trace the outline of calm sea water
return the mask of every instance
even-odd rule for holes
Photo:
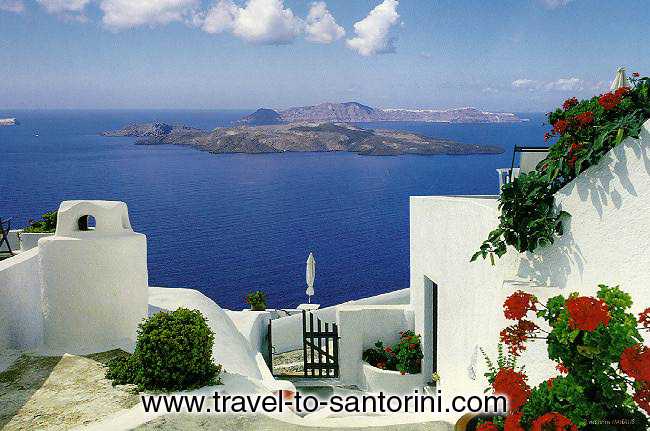
[[[247,155],[214,155],[179,146],[135,146],[132,138],[103,138],[96,133],[129,123],[155,120],[182,123],[206,129],[225,125],[249,112],[230,111],[24,111],[0,112],[0,117],[17,116],[22,124],[17,127],[0,127],[0,217],[12,217],[18,227],[67,199],[102,199],[126,201],[134,229],[148,236],[150,286],[197,288],[225,308],[242,308],[245,292],[260,289],[267,292],[271,306],[290,307],[305,301],[304,266],[309,250],[314,252],[317,264],[315,301],[325,305],[408,287],[409,277],[409,238],[408,201],[410,195],[493,194],[497,192],[496,168],[510,166],[513,145],[542,145],[543,115],[524,114],[531,122],[506,125],[493,124],[469,125],[407,123],[375,125],[386,128],[402,129],[461,142],[503,146],[507,151],[503,155],[371,157],[330,153]]]

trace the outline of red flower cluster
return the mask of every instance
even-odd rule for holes
[[[650,384],[646,384],[641,388],[636,391],[633,397],[634,401],[644,410],[650,415]]]
[[[533,335],[538,328],[536,324],[528,320],[520,320],[515,324],[507,327],[500,332],[500,340],[507,345],[509,350],[512,355],[518,356],[522,351],[526,350],[525,342]]]
[[[614,93],[616,96],[621,97],[621,98],[629,93],[630,89],[630,88],[626,86],[624,87],[618,88]]]
[[[579,103],[577,98],[575,97],[571,97],[573,98],[568,99],[563,103],[562,107],[565,111],[570,109],[575,106]]]
[[[620,369],[629,376],[640,382],[646,382],[650,383],[650,350],[645,346],[638,344],[624,350],[619,361]]]
[[[650,307],[649,307],[639,314],[639,318],[638,322],[645,328],[649,330],[650,330]]]
[[[607,326],[611,318],[607,305],[603,300],[587,297],[575,297],[567,299],[566,305],[569,315],[569,326],[573,329],[583,330],[592,332],[601,324]]]
[[[555,133],[561,135],[565,133],[568,129],[569,125],[568,121],[567,121],[563,119],[559,119],[553,123],[553,133]]]
[[[601,95],[598,102],[605,110],[609,110],[613,109],[617,107],[621,101],[622,97],[623,96],[612,92]]]
[[[632,76],[636,78],[640,77],[640,73],[638,72],[633,72]]]
[[[504,422],[504,431],[526,431],[520,424],[523,413],[519,412],[507,416]]]
[[[563,364],[561,363],[556,366],[556,370],[560,372],[562,374],[567,374],[569,373],[569,369]]]
[[[583,144],[577,143],[573,143],[570,148],[566,159],[568,165],[572,170],[574,167],[578,157],[576,153],[582,148],[583,148]]]
[[[499,431],[498,427],[492,422],[488,421],[481,424],[476,428],[476,431]]]
[[[555,378],[556,377],[551,377],[553,378],[549,378],[546,382],[548,388],[550,391],[553,387],[554,382]]]
[[[517,372],[511,368],[501,368],[497,373],[493,382],[492,387],[495,393],[506,396],[509,402],[509,410],[512,412],[519,410],[521,407],[527,400],[531,392],[530,388],[526,382],[527,376],[521,372]]]
[[[571,422],[572,421],[560,414],[555,412],[551,412],[543,415],[532,422],[532,431],[578,431],[577,426]]]
[[[519,290],[508,297],[505,301],[503,306],[504,310],[504,314],[507,319],[515,320],[519,320],[526,316],[528,311],[537,311],[536,304],[538,299],[533,295]]]
[[[574,117],[579,127],[585,127],[593,123],[594,121],[594,116],[592,111],[586,111],[586,112],[579,114]]]

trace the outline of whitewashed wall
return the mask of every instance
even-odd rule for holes
[[[340,380],[345,384],[364,386],[365,382],[363,370],[362,354],[364,350],[373,347],[376,342],[380,340],[387,346],[396,343],[399,339],[399,331],[413,330],[415,317],[409,305],[342,305],[337,310],[337,323],[339,327],[339,356]]]
[[[442,378],[441,385],[447,393],[467,391],[480,392],[485,386],[483,359],[476,349],[482,345],[493,356],[500,329],[508,324],[502,314],[503,299],[519,288],[536,293],[542,299],[561,293],[576,291],[590,295],[594,294],[599,283],[619,285],[636,299],[635,311],[639,311],[650,303],[650,217],[650,121],[645,123],[640,140],[628,139],[612,151],[596,166],[591,167],[557,194],[557,203],[573,217],[565,226],[565,234],[553,245],[525,257],[511,251],[492,267],[489,261],[470,263],[469,258],[498,222],[497,201],[488,197],[411,197],[410,236],[412,302],[422,297],[425,276],[437,284],[439,297],[438,368]],[[550,374],[551,366],[540,368],[529,359],[528,372],[534,385]],[[544,345],[538,342],[523,359],[544,355]]]
[[[273,320],[272,324],[273,336],[273,343],[276,353],[281,353],[302,348],[302,313]],[[390,305],[409,304],[409,289],[396,290],[396,291],[361,299],[346,302],[338,305],[315,310],[313,314],[324,322],[332,323],[336,323],[336,312],[339,307],[351,305]],[[316,294],[325,294],[326,292],[321,291]]]
[[[650,307],[650,223],[650,121],[648,121],[639,140],[629,139],[614,149],[597,165],[590,168],[560,191],[555,197],[560,207],[573,215],[565,225],[566,233],[551,247],[545,248],[534,254],[527,254],[521,261],[518,268],[518,275],[544,284],[572,289],[585,289],[589,293],[596,292],[598,284],[618,285],[634,295],[640,308],[643,298]]]
[[[41,290],[42,282],[39,261],[38,250],[34,249],[0,262],[0,348],[22,349],[39,345],[42,341],[43,325],[41,303]]]

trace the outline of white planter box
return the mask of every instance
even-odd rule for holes
[[[383,392],[389,394],[406,394],[413,393],[414,389],[419,389],[423,387],[423,377],[421,373],[415,374],[406,374],[402,375],[399,371],[385,370],[374,367],[364,361],[363,366],[363,373],[367,392]]]
[[[39,239],[54,235],[54,233],[27,233],[21,232],[19,236],[20,240],[21,247],[20,248],[22,252],[29,250],[38,246],[38,241]]]

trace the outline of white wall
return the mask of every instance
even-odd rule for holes
[[[273,336],[273,343],[276,353],[281,353],[302,348],[302,313],[274,320],[272,324]],[[320,318],[323,322],[336,323],[336,314],[339,307],[351,305],[390,305],[409,304],[409,289],[396,290],[396,291],[357,300],[350,301],[334,306],[326,307],[313,311],[314,316]]]
[[[412,302],[422,301],[424,276],[438,285],[439,304],[438,319],[438,369],[442,379],[441,386],[447,391],[472,391],[480,393],[485,386],[483,359],[476,347],[483,346],[493,357],[498,338],[498,332],[508,324],[502,313],[503,300],[516,289],[532,291],[542,299],[561,293],[566,295],[573,290],[593,296],[599,283],[619,285],[635,298],[635,312],[650,305],[650,254],[648,250],[650,241],[650,121],[645,123],[641,140],[627,139],[596,166],[591,167],[557,194],[557,203],[573,217],[565,224],[565,234],[552,245],[526,257],[511,251],[493,266],[487,261],[469,262],[470,257],[498,222],[497,201],[487,197],[412,197],[410,203],[410,237]],[[550,366],[540,368],[531,358],[544,355],[544,343],[532,344],[531,350],[524,358],[523,363],[530,362],[528,369],[533,385],[548,375]]]
[[[373,347],[377,341],[383,341],[385,346],[392,345],[400,339],[399,331],[414,330],[414,314],[409,305],[342,305],[337,310],[337,323],[339,327],[339,357],[340,379],[344,384],[364,386],[365,382],[364,378],[362,356],[364,350]]]
[[[552,247],[542,249],[521,259],[517,272],[519,276],[552,286],[565,287],[572,290],[584,289],[588,293],[595,293],[598,284],[620,285],[636,299],[638,311],[643,304],[650,307],[650,215],[650,121],[645,123],[640,140],[628,139],[608,153],[598,165],[591,167],[557,194],[556,200],[561,208],[573,215],[565,225],[565,232]]]
[[[37,248],[0,262],[0,348],[23,349],[41,344],[43,327],[41,303],[41,274]]]

